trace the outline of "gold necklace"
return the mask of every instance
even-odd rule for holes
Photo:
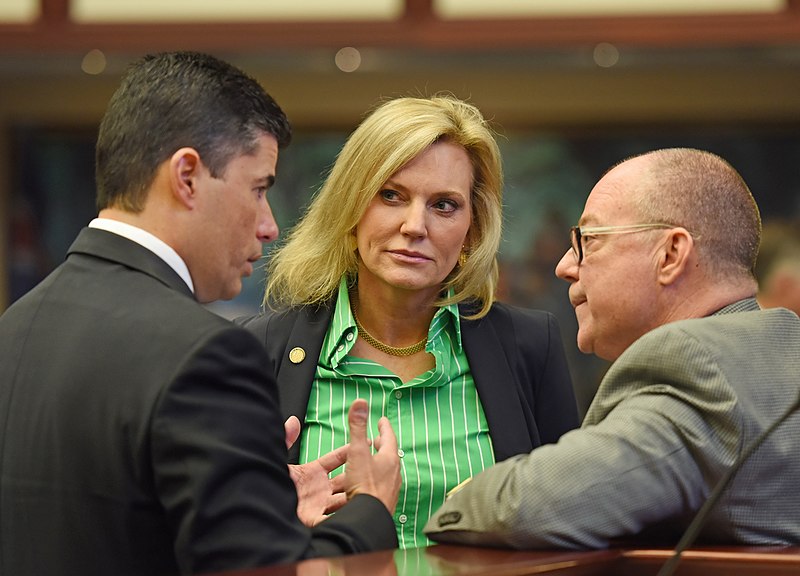
[[[363,326],[360,322],[355,311],[357,301],[357,296],[352,288],[349,292],[351,303],[351,309],[358,331],[360,337],[371,346],[380,351],[393,356],[404,357],[412,355],[424,350],[427,343],[427,335],[420,341],[412,345],[404,347],[396,347],[388,345],[375,339]]]

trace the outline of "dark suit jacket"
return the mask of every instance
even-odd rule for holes
[[[503,460],[513,455],[525,453],[542,444],[555,442],[563,433],[579,425],[577,409],[557,322],[551,314],[541,311],[525,310],[496,302],[487,316],[475,321],[461,320],[462,341],[485,413],[497,461]],[[254,332],[265,345],[280,389],[283,419],[293,414],[304,420],[316,365],[333,310],[332,304],[321,307],[304,307],[279,313],[269,312],[236,321]],[[296,364],[289,360],[289,352],[296,347],[303,348],[306,354],[303,362]],[[296,462],[299,456],[299,441],[290,450],[290,461]],[[462,307],[462,315],[468,311]]]
[[[180,277],[156,255],[123,237],[100,230],[84,229],[71,247],[66,262],[0,317],[0,574],[11,576],[166,574],[215,571],[294,561],[311,555],[329,555],[396,546],[394,525],[388,511],[372,496],[359,496],[328,521],[309,531],[296,517],[296,494],[287,470],[283,428],[270,361],[253,335],[200,307]]]

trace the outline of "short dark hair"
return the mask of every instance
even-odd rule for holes
[[[147,190],[154,178],[158,167],[177,150],[186,146],[196,149],[213,177],[221,177],[228,163],[233,157],[254,152],[259,137],[265,133],[275,137],[280,147],[288,145],[291,139],[291,128],[284,112],[256,81],[234,66],[209,55],[193,52],[170,52],[146,55],[131,65],[110,102],[100,126],[96,148],[97,209],[113,206],[136,213],[143,209]]]

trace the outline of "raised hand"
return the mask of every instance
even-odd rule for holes
[[[328,514],[336,510],[346,503],[347,497],[329,478],[328,474],[346,462],[348,451],[348,444],[324,455],[315,461],[300,465],[289,465],[289,473],[295,485],[298,497],[297,514],[301,521],[307,526],[312,527],[326,518]]]
[[[365,399],[357,399],[351,405],[348,416],[350,435],[349,451],[346,458],[346,474],[334,477],[334,489],[343,489],[349,499],[358,494],[369,494],[379,499],[386,507],[390,513],[394,513],[401,484],[399,457],[397,451],[397,441],[390,423],[386,417],[382,417],[378,422],[379,436],[373,441],[377,452],[373,455],[371,449],[372,444],[367,435],[367,427],[368,407]]]
[[[339,467],[347,460],[348,444],[327,454],[312,462],[301,465],[289,465],[289,473],[294,483],[298,498],[297,513],[298,518],[307,526],[312,527],[326,518],[328,514],[336,510],[346,503],[347,498],[341,488],[337,488],[329,478],[329,473]],[[296,416],[290,416],[285,423],[285,433],[287,449],[291,447],[300,435],[301,427],[300,422]]]

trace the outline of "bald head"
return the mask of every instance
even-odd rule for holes
[[[664,149],[630,158],[608,171],[589,193],[577,230],[572,235],[573,244],[556,267],[556,275],[570,283],[570,300],[575,308],[579,326],[578,345],[583,352],[592,352],[605,359],[614,360],[642,335],[668,322],[706,316],[736,301],[753,296],[757,290],[753,270],[758,249],[761,226],[758,208],[743,179],[728,163],[712,153],[689,149]]]
[[[634,206],[644,221],[663,222],[686,228],[694,235],[699,261],[713,276],[731,279],[752,278],[761,234],[761,222],[758,207],[748,187],[740,175],[727,161],[712,153],[693,149],[675,148],[653,151],[626,161],[644,162],[646,167],[633,196]]]

